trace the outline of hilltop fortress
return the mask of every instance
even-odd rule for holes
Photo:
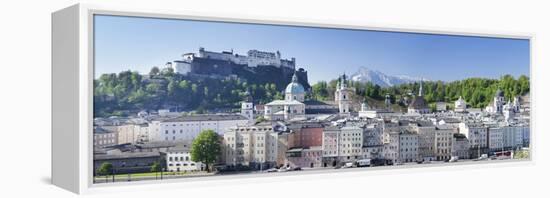
[[[301,68],[296,69],[296,58],[286,59],[282,59],[280,51],[274,52],[267,52],[256,50],[249,50],[246,55],[241,55],[233,52],[233,50],[219,52],[207,51],[204,47],[200,47],[197,53],[186,53],[182,55],[182,59],[166,63],[166,68],[172,68],[175,73],[186,76],[200,77],[219,78],[241,78],[251,82],[262,84],[269,83],[274,83],[283,88],[291,79],[294,72],[299,78],[301,83],[307,91],[310,87],[307,76],[307,71]]]
[[[234,53],[230,51],[214,52],[206,50],[201,46],[198,53],[186,53],[182,55],[183,59],[174,61],[168,65],[174,69],[174,72],[185,75],[200,70],[197,66],[205,66],[205,63],[212,63],[212,66],[220,67],[226,64],[231,64],[250,67],[267,66],[273,66],[279,68],[283,68],[295,70],[296,62],[295,58],[291,58],[290,60],[285,59],[281,59],[281,55],[279,51],[275,52],[267,52],[255,50],[248,50],[247,56]],[[215,63],[223,63],[219,65]]]

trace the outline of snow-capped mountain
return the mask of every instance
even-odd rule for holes
[[[364,67],[360,67],[358,71],[350,76],[350,79],[354,81],[363,82],[370,82],[376,84],[377,84],[382,87],[387,87],[406,83],[417,82],[422,80],[426,81],[426,79],[421,78],[417,77],[413,77],[402,75],[393,76],[387,75],[379,71],[373,70]]]

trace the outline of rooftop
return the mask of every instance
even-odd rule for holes
[[[424,98],[422,97],[424,96],[416,96],[409,105],[408,108],[415,109],[424,109],[428,108],[428,107]]]
[[[94,160],[107,160],[120,159],[137,158],[141,158],[160,157],[162,153],[158,152],[125,152],[123,153],[118,154],[102,155],[94,155]]]
[[[283,100],[275,100],[271,102],[266,104],[266,106],[279,105],[299,105],[304,104],[296,100],[287,101]]]
[[[157,120],[164,122],[182,122],[201,121],[214,121],[235,120],[248,120],[247,118],[241,115],[237,114],[199,114],[195,115],[186,115],[175,118],[160,118]]]
[[[93,133],[96,134],[112,133],[114,133],[114,131],[108,130],[102,127],[94,126]]]
[[[189,146],[177,146],[175,147],[174,147],[167,149],[167,152],[189,152],[190,150]]]

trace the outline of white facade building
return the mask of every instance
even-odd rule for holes
[[[489,150],[492,151],[500,151],[504,150],[504,149],[503,128],[499,127],[491,127],[488,129],[488,133],[489,139],[488,138],[489,146]]]
[[[256,169],[267,169],[277,165],[278,150],[278,141],[279,141],[277,132],[273,132],[273,127],[269,124],[265,124],[261,125],[248,126],[244,125],[229,128],[231,129],[223,135],[223,159],[227,165],[244,165]]]
[[[122,144],[129,143],[134,144],[138,142],[144,142],[148,141],[149,133],[149,128],[148,124],[126,124],[117,127],[118,139],[118,144]]]
[[[323,156],[324,166],[336,166],[339,164],[347,162],[352,162],[356,161],[365,157],[370,157],[371,152],[375,152],[373,145],[372,149],[366,150],[363,144],[364,140],[363,129],[359,127],[355,126],[345,126],[343,127],[331,126],[329,127],[325,127],[323,131],[322,142]],[[381,151],[382,145],[379,145],[377,151]]]
[[[503,128],[502,126],[503,136],[503,146],[505,149],[514,150],[523,147],[523,134],[526,127],[524,126],[504,126]]]
[[[118,144],[117,132],[100,127],[95,126],[93,132],[93,146],[96,147],[103,147],[112,146]]]
[[[415,162],[420,160],[419,149],[419,143],[418,134],[408,131],[404,131],[399,134],[399,142],[398,146],[399,156],[397,160],[402,163],[411,162]]]
[[[355,126],[345,126],[340,129],[338,144],[339,156],[340,162],[344,162],[355,161],[361,158],[362,154],[363,140],[363,129]]]
[[[454,133],[453,136],[452,142],[451,155],[460,159],[469,159],[470,157],[470,149],[469,142],[465,135],[463,134],[458,133]]]
[[[468,140],[469,140],[469,144],[471,152],[471,157],[478,157],[482,154],[484,154],[488,152],[488,127],[481,123],[470,122],[464,123],[465,122],[461,123],[460,122],[459,132],[465,135]]]
[[[384,142],[383,153],[384,159],[388,162],[394,163],[398,162],[399,156],[399,142],[400,138],[399,132],[388,132],[384,131]]]
[[[205,166],[200,162],[195,162],[191,160],[191,156],[190,154],[189,147],[186,145],[182,146],[178,146],[170,148],[166,151],[166,164],[168,171],[173,172],[199,171],[204,170]]]
[[[379,146],[383,145],[384,142],[382,125],[378,123],[373,123],[366,125],[364,129],[363,130],[363,146],[366,147],[372,147]]]
[[[424,161],[429,161],[436,160],[436,152],[435,148],[436,140],[436,128],[432,123],[425,121],[419,121],[419,122],[412,124],[411,128],[414,132],[418,134],[418,152],[420,156],[420,158]]]
[[[435,139],[434,148],[436,160],[441,161],[448,160],[450,159],[452,155],[452,151],[453,135],[455,131],[453,127],[449,125],[440,125],[436,127],[435,134]]]
[[[199,115],[188,115],[175,118],[161,119],[152,121],[149,127],[149,141],[191,141],[201,132],[205,130],[212,130],[221,136],[231,127],[247,124],[249,122],[248,118],[239,115],[227,114],[201,114]]]

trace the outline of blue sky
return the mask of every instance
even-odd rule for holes
[[[95,16],[95,76],[105,73],[117,73],[126,69],[147,74],[152,66],[162,66],[167,62],[180,59],[183,53],[197,52],[199,47],[204,47],[210,51],[233,51],[239,54],[245,54],[250,49],[275,52],[279,50],[284,59],[296,58],[297,66],[307,69],[310,83],[337,78],[338,74],[345,73],[350,74],[356,72],[360,66],[392,75],[405,75],[436,80],[452,81],[470,77],[479,77],[498,78],[506,73],[514,76],[529,75],[529,40],[423,34],[390,32],[282,26],[162,19],[112,16]]]

